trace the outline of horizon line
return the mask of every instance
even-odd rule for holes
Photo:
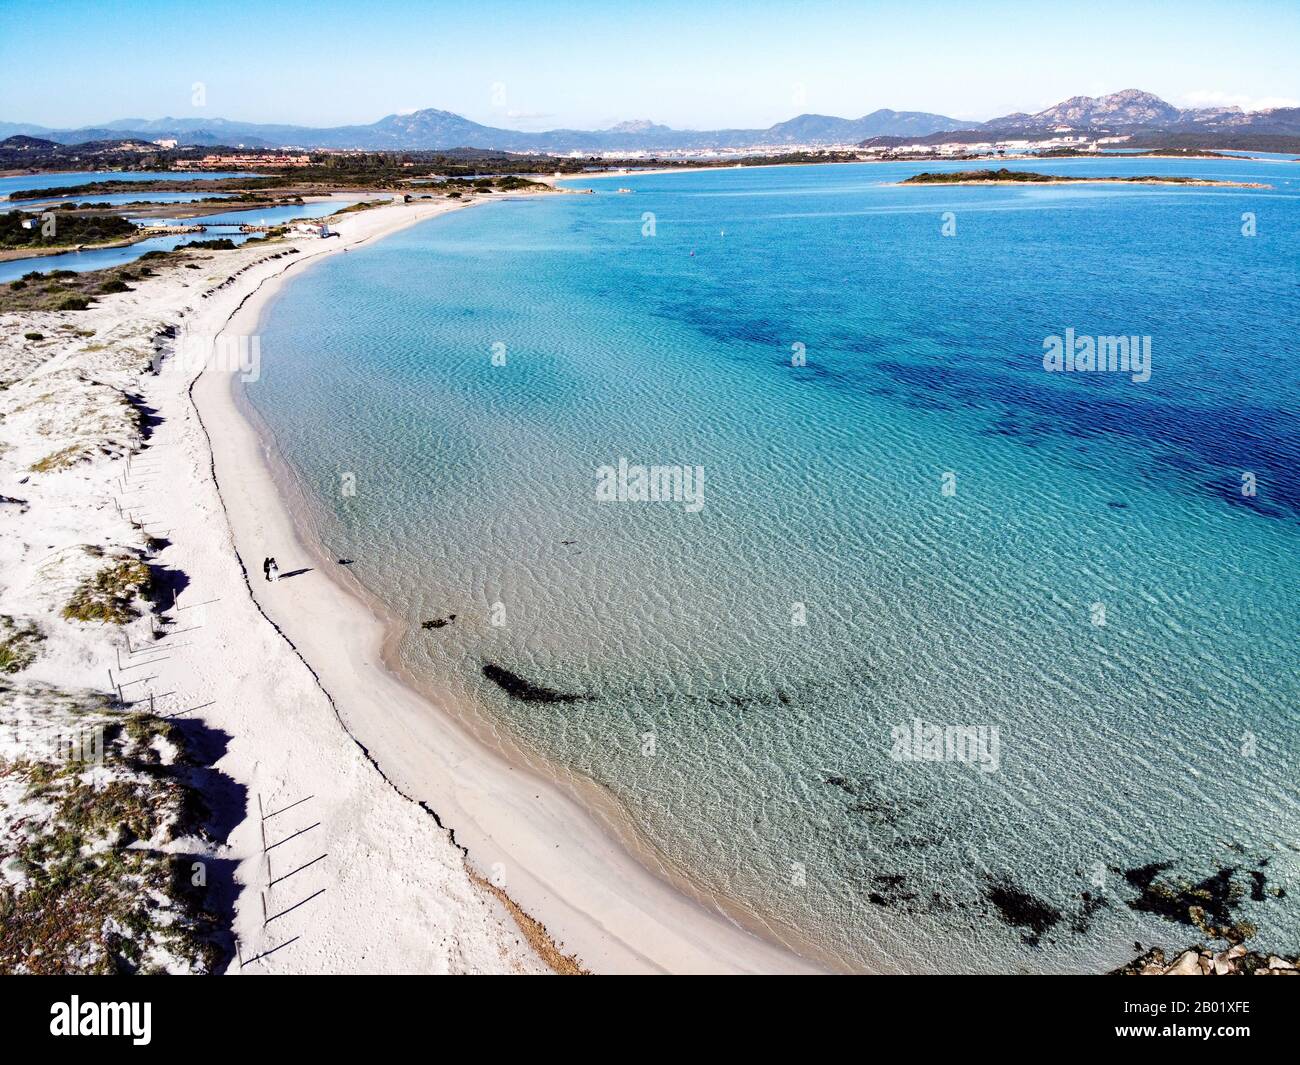
[[[974,125],[981,125],[1005,115],[976,118],[923,110],[881,106],[852,117],[821,111],[802,111],[764,126],[727,125],[707,127],[679,126],[649,118],[623,119],[610,126],[551,126],[541,129],[520,129],[470,117],[466,114],[435,106],[395,109],[366,122],[319,122],[313,123],[233,118],[221,115],[208,116],[208,120],[255,126],[290,127],[305,129],[331,129],[374,125],[388,118],[405,117],[429,111],[450,115],[489,128],[524,134],[539,134],[571,130],[585,132],[612,132],[628,122],[644,122],[654,126],[682,132],[711,132],[723,130],[764,130],[803,117],[833,118],[842,121],[856,121],[882,111],[903,114],[935,115]],[[1248,106],[1238,103],[1178,105],[1155,93],[1131,86],[1091,96],[1085,93],[1074,94],[1034,111],[1009,112],[1034,116],[1072,99],[1098,99],[1124,92],[1140,92],[1154,97],[1182,111],[1237,109],[1248,114],[1300,106],[1300,100],[1261,98],[1252,102],[1262,106]],[[85,122],[75,125],[56,125],[16,119],[0,119],[8,124],[36,126],[55,133],[108,127],[111,123],[182,121],[187,122],[202,121],[203,117],[164,114],[156,117],[132,116]],[[966,127],[954,126],[954,131]]]

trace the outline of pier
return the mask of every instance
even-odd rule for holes
[[[204,233],[208,231],[209,226],[201,223],[191,225],[143,225],[138,228],[149,236],[179,235],[197,233]],[[237,228],[240,233],[264,233],[269,232],[279,227],[269,225],[238,224]],[[211,223],[214,227],[231,229],[236,228],[235,223]]]

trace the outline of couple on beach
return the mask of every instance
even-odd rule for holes
[[[274,582],[278,580],[279,572],[278,562],[272,557],[268,557],[264,559],[263,565],[264,577],[269,582]]]

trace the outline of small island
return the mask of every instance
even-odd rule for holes
[[[1149,184],[1255,188],[1272,188],[1265,184],[1216,180],[1212,179],[1150,175],[1125,177],[1121,176],[1073,177],[1043,174],[1031,171],[1014,171],[1004,167],[999,169],[973,170],[946,172],[926,172],[914,175],[896,184],[903,185],[926,185],[1023,184],[1054,183],[1058,184],[1095,183]]]

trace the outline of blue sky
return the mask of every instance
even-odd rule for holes
[[[1300,101],[1300,0],[1241,0],[1219,3],[1090,0],[1064,6],[1046,2],[820,2],[748,3],[534,0],[530,3],[295,0],[184,2],[177,0],[0,0],[0,119],[69,127],[124,117],[201,116],[320,125],[368,122],[395,111],[437,106],[492,125],[524,129],[607,126],[621,120],[646,118],[680,127],[765,126],[805,111],[854,117],[883,106],[982,119],[1016,110],[1037,110],[1068,96],[1142,87],[1182,106],[1237,102],[1247,107]],[[206,105],[194,107],[191,87],[200,81],[206,88]]]

